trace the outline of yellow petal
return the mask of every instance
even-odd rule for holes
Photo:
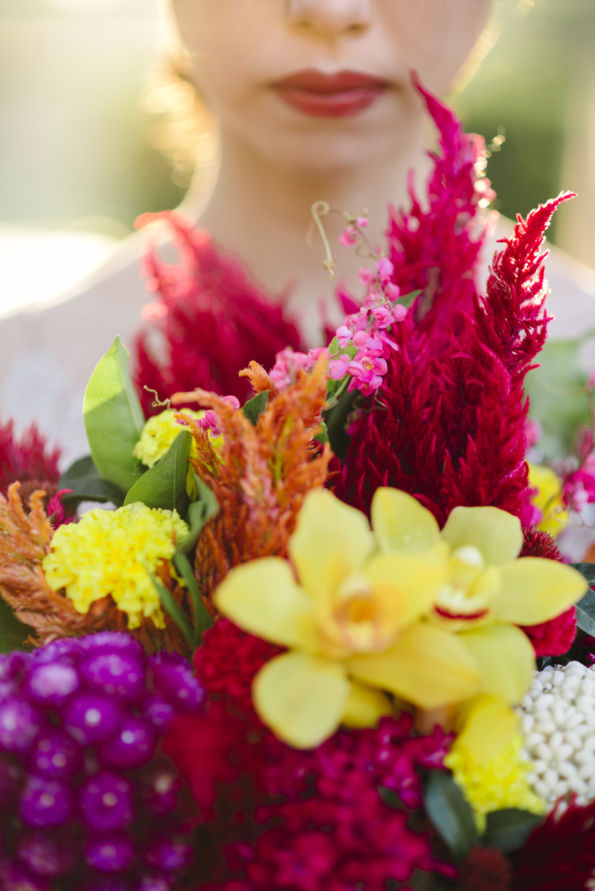
[[[357,683],[353,683],[346,701],[341,722],[349,726],[361,728],[375,726],[381,717],[393,714],[394,710],[389,698],[381,692]]]
[[[317,746],[331,735],[339,726],[349,692],[349,683],[340,665],[303,652],[289,652],[275,658],[265,665],[256,675],[253,686],[253,696],[256,709],[262,719],[280,739],[297,748],[309,748]]]
[[[534,650],[529,640],[521,630],[511,625],[490,624],[459,633],[460,640],[474,658],[480,670],[483,680],[483,692],[513,704],[520,702],[530,685],[535,668]]]
[[[404,627],[429,611],[446,576],[446,566],[444,561],[435,562],[413,554],[381,553],[372,557],[361,574],[374,586],[376,596],[380,596],[383,609],[395,629]]]
[[[317,644],[316,623],[312,601],[295,582],[289,564],[280,558],[270,557],[255,560],[232,569],[224,579],[215,592],[214,601],[219,610],[244,630],[281,645],[315,649]]]
[[[427,623],[417,623],[404,630],[391,647],[381,653],[353,656],[347,663],[348,672],[359,681],[394,693],[407,701],[425,709],[435,708],[463,700],[480,691],[481,677],[473,658],[455,635]]]
[[[482,555],[486,565],[505,563],[517,557],[522,547],[523,539],[521,524],[517,517],[495,507],[490,506],[470,507],[460,506],[453,509],[442,531],[442,536],[454,550],[466,546],[476,547]]]
[[[434,547],[440,540],[439,526],[433,515],[412,496],[400,490],[384,487],[379,487],[372,498],[371,511],[372,525],[380,546],[381,550],[418,553],[427,551]]]
[[[498,755],[510,742],[519,729],[519,722],[518,717],[511,707],[502,700],[492,696],[480,695],[464,706],[462,710],[464,713],[462,730],[457,736],[455,744],[457,748],[465,749],[476,764],[485,764]]]
[[[357,571],[374,547],[374,541],[367,519],[363,513],[343,503],[327,490],[317,489],[310,492],[306,497],[298,517],[297,528],[289,542],[289,553],[295,565],[301,585],[308,593],[317,596],[335,591],[345,577]]]
[[[524,557],[501,567],[502,577],[501,591],[493,601],[493,614],[498,621],[510,622],[522,625],[538,624],[556,617],[581,598],[588,588],[587,582],[578,571],[557,561],[542,558]]]

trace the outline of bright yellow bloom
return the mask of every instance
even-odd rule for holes
[[[264,558],[236,567],[226,577],[214,595],[217,607],[244,629],[289,649],[266,664],[254,679],[254,703],[261,717],[280,737],[296,747],[311,747],[326,739],[344,721],[360,726],[374,724],[380,715],[391,711],[390,701],[380,691],[389,692],[414,705],[430,709],[466,699],[480,690],[481,680],[473,657],[457,636],[424,620],[446,578],[442,549],[422,554],[388,554],[383,541],[399,519],[391,515],[392,504],[373,502],[375,536],[362,513],[346,505],[325,490],[314,490],[306,498],[288,549],[300,583],[297,583],[289,563],[279,558]]]
[[[524,760],[521,755],[523,739],[518,729],[514,714],[501,702],[490,697],[478,697],[462,731],[455,740],[444,762],[447,767],[452,770],[455,780],[462,789],[473,809],[479,833],[484,833],[486,822],[486,814],[504,808],[517,808],[541,814],[546,810],[544,802],[531,791],[527,778],[532,769],[531,763]]]
[[[537,493],[533,498],[533,503],[543,514],[537,528],[546,532],[555,538],[567,525],[570,519],[570,513],[565,509],[562,499],[562,483],[555,471],[546,466],[529,464],[529,483],[531,487],[537,489]]]
[[[152,582],[152,575],[162,561],[171,559],[174,553],[176,540],[188,534],[188,526],[175,511],[149,508],[139,501],[112,511],[97,509],[84,513],[79,522],[60,526],[51,540],[51,551],[43,560],[43,570],[49,584],[56,590],[65,589],[65,593],[80,613],[86,613],[94,602],[108,595],[112,596],[119,609],[127,614],[129,628],[138,627],[143,618],[151,618],[157,627],[164,627],[164,619],[158,594]]]
[[[176,418],[177,411],[167,409],[157,415],[151,417],[146,421],[140,437],[133,450],[133,455],[150,468],[165,454],[179,435],[185,429]],[[185,409],[183,413],[196,420],[204,415],[204,411],[199,412]],[[191,457],[196,457],[196,446],[193,439],[191,449]]]
[[[411,496],[397,490],[385,488],[376,492],[372,508],[372,522],[376,529],[384,528],[381,543],[385,550],[407,555],[442,553],[445,564],[445,581],[439,588],[429,615],[434,626],[453,631],[472,657],[482,676],[484,693],[500,698],[510,704],[520,702],[531,682],[535,666],[533,646],[519,627],[538,624],[556,617],[579,599],[588,588],[583,576],[574,569],[556,561],[530,557],[515,559],[521,550],[523,539],[520,522],[516,517],[494,507],[455,507],[441,532],[434,517]],[[379,511],[396,519],[390,528],[378,527],[375,514]]]

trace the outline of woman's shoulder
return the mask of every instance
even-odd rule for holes
[[[146,246],[146,234],[138,233],[122,241],[99,268],[49,305],[29,307],[0,319],[0,421],[12,418],[20,430],[35,420],[42,432],[74,454],[79,453],[84,445],[81,408],[86,383],[98,359],[109,347],[116,335],[120,335],[125,343],[130,343],[139,326],[142,310],[148,299],[143,273],[139,261]]]

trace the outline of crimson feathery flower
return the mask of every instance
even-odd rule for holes
[[[429,736],[414,736],[411,715],[383,719],[377,728],[353,731],[340,731],[314,750],[298,751],[282,743],[260,722],[253,709],[251,698],[252,677],[279,650],[221,618],[207,633],[195,657],[198,678],[209,700],[204,716],[178,722],[165,747],[187,779],[206,821],[200,830],[199,860],[211,874],[200,890],[243,891],[317,891],[321,888],[338,891],[360,886],[373,891],[385,891],[389,877],[395,880],[393,887],[403,889],[416,869],[454,875],[454,870],[436,860],[431,850],[428,826],[411,827],[411,815],[423,806],[419,768],[440,768],[448,739],[438,728]],[[389,791],[392,807],[379,794],[380,787]]]
[[[459,885],[460,891],[511,891],[511,884],[512,872],[510,864],[506,857],[498,850],[493,848],[473,847],[461,867],[459,879]]]
[[[572,800],[565,810],[563,803],[553,809],[545,820],[534,830],[517,856],[513,884],[514,891],[589,891],[595,879],[595,801],[585,806],[578,806]]]
[[[59,474],[58,464],[60,457],[60,448],[50,448],[45,438],[34,423],[19,436],[15,432],[13,420],[0,424],[0,494],[6,494],[8,487],[12,482],[19,481],[24,485],[22,491],[27,494],[35,489],[45,489],[51,495],[56,491]]]
[[[520,217],[512,236],[495,258],[485,297],[480,296],[473,285],[481,238],[473,241],[479,202],[471,197],[477,185],[478,146],[462,134],[460,122],[435,99],[426,99],[431,114],[440,131],[442,155],[435,155],[426,210],[422,209],[412,192],[413,212],[393,221],[388,233],[396,285],[423,289],[404,320],[390,330],[396,345],[388,360],[389,367],[375,404],[361,410],[359,420],[354,426],[344,463],[336,469],[335,494],[366,512],[376,487],[390,485],[412,493],[443,523],[454,506],[494,505],[527,520],[530,510],[525,425],[528,408],[522,382],[543,342],[548,319],[543,304],[546,291],[543,276],[542,236],[564,195],[533,211],[524,222]]]
[[[285,318],[281,301],[275,301],[253,282],[238,259],[219,250],[204,230],[195,230],[177,214],[165,213],[140,217],[139,224],[163,218],[171,230],[180,260],[179,265],[162,262],[155,248],[150,249],[144,261],[148,289],[156,293],[152,322],[138,336],[133,347],[136,382],[145,413],[153,414],[152,397],[143,387],[152,388],[162,400],[178,391],[187,391],[199,387],[225,395],[233,394],[243,401],[251,395],[249,383],[237,373],[254,359],[268,369],[274,365],[277,352],[287,347],[303,349],[297,327]],[[164,358],[158,358],[152,349],[157,331]]]
[[[569,651],[575,639],[577,627],[576,616],[576,608],[572,606],[560,615],[546,622],[536,625],[523,627],[523,630],[533,645],[536,656],[561,656]],[[519,556],[524,557],[528,556],[545,558],[563,562],[563,558],[555,542],[548,533],[535,529],[525,529],[523,546]]]

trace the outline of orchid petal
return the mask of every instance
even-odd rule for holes
[[[344,578],[356,572],[373,549],[374,541],[367,519],[363,513],[343,503],[328,491],[323,489],[315,489],[306,496],[298,518],[296,530],[290,539],[289,552],[298,573],[300,582],[308,593],[314,596],[327,595],[337,590]]]
[[[418,623],[402,631],[393,645],[383,652],[355,656],[346,661],[348,672],[359,681],[391,692],[424,709],[436,708],[466,699],[479,691],[481,687],[481,677],[474,660],[457,636],[427,623]]]
[[[522,547],[523,539],[521,524],[517,517],[493,506],[468,507],[458,506],[452,510],[442,531],[442,536],[448,543],[452,550],[467,546],[477,547],[483,557],[486,565],[503,564],[517,557]]]
[[[376,726],[381,717],[393,714],[394,710],[389,698],[378,690],[373,689],[357,683],[352,683],[343,711],[342,722],[351,727],[361,728]]]
[[[372,525],[380,546],[381,550],[417,553],[428,551],[437,545],[440,540],[439,526],[433,515],[412,496],[400,490],[384,487],[379,487],[372,498],[371,511]]]
[[[524,557],[501,567],[502,579],[502,586],[492,605],[494,618],[498,621],[509,622],[521,625],[534,625],[553,619],[581,598],[588,588],[585,578],[576,570],[557,561],[533,557]]]
[[[244,630],[278,644],[291,647],[298,646],[308,649],[315,649],[317,644],[316,622],[311,598],[295,583],[289,563],[279,558],[269,557],[252,561],[236,567],[229,572],[215,592],[214,601],[219,610]]]
[[[385,592],[381,601],[394,628],[404,628],[429,611],[433,604],[437,593],[446,576],[446,568],[443,562],[435,562],[413,554],[381,553],[372,557],[368,562],[362,574],[376,590],[380,589]]]
[[[509,744],[514,736],[519,730],[519,721],[518,717],[511,707],[504,701],[492,696],[480,695],[464,707],[464,724],[456,739],[456,747],[467,751],[476,764],[485,764],[497,756],[504,747]]]
[[[338,664],[304,652],[289,652],[272,659],[256,675],[253,686],[253,696],[256,709],[262,719],[280,739],[297,748],[309,748],[317,746],[331,735],[339,726],[348,696],[350,686],[342,667]]]
[[[520,702],[529,688],[535,669],[535,660],[533,647],[526,635],[517,627],[509,625],[491,624],[460,633],[459,638],[476,662],[483,678],[483,692],[512,704]]]

